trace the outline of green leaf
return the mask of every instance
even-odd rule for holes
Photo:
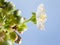
[[[23,25],[18,25],[18,32],[22,32],[23,30],[23,32],[27,30],[27,28],[28,28],[26,24],[21,24]]]
[[[10,38],[14,41],[16,38],[16,33],[15,32],[11,32],[10,34]]]

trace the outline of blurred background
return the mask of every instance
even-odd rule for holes
[[[27,31],[23,33],[25,34],[21,35],[22,39],[22,41],[21,45],[60,45],[60,0],[7,0],[12,2],[17,6],[15,7],[23,12],[21,13],[24,18],[25,16],[28,20],[32,15],[32,12],[36,12],[38,5],[42,3],[45,5],[46,11],[48,18],[46,25],[45,31],[43,31],[39,30],[35,24],[31,23],[32,22],[27,23],[28,27],[29,27]],[[15,45],[17,45],[16,43]]]

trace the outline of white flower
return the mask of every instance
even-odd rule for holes
[[[44,4],[40,4],[37,9],[36,16],[37,21],[37,25],[40,30],[44,30],[45,28],[45,24],[47,20],[47,18],[45,10]]]

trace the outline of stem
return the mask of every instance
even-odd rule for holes
[[[26,23],[30,21],[32,19],[29,19],[25,21],[22,23]]]

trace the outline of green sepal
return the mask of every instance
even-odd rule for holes
[[[36,14],[37,13],[33,12],[32,13],[31,21],[35,24],[36,24]]]

